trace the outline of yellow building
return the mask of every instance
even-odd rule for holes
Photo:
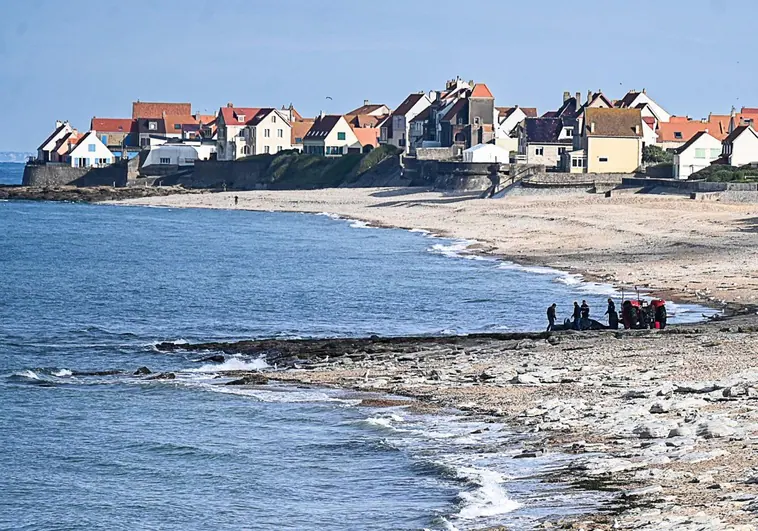
[[[575,141],[574,150],[565,154],[562,164],[564,170],[573,173],[633,173],[640,166],[642,158],[643,140],[642,118],[640,109],[586,108],[579,119],[580,135]]]

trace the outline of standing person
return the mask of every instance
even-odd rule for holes
[[[238,195],[237,197],[235,194],[234,199],[235,206],[238,205]]]
[[[573,328],[576,330],[581,330],[581,309],[578,303],[575,300],[573,311]]]
[[[612,329],[618,329],[618,314],[615,308],[615,304],[612,299],[613,298],[608,298],[608,305],[606,313],[608,316],[609,327]]]
[[[547,317],[549,324],[546,331],[552,331],[554,327],[556,316],[556,310],[557,304],[553,303],[547,310]]]
[[[582,301],[581,310],[581,316],[583,320],[588,320],[589,318],[590,312],[590,308],[585,300]]]

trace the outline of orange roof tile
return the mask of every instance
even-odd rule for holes
[[[291,127],[291,144],[294,145],[298,144],[302,144],[304,138],[310,129],[313,124],[315,120],[311,119],[302,119],[301,117],[301,121],[296,121],[292,122]]]
[[[690,140],[696,133],[709,130],[709,123],[697,120],[688,120],[690,121],[660,122],[658,130],[658,142],[680,142],[684,143]],[[718,138],[717,134],[712,134]]]
[[[379,142],[379,136],[380,130],[377,128],[365,128],[351,127],[361,145],[362,146],[371,145],[378,148]]]
[[[495,98],[486,84],[480,83],[482,84],[475,84],[472,90],[470,97],[477,98]]]
[[[133,103],[133,114],[132,118],[161,118],[164,114],[169,115],[191,115],[191,103],[172,103],[150,102],[142,102],[138,101]]]

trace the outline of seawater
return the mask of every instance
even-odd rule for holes
[[[22,183],[24,167],[24,164],[20,163],[8,163],[0,162],[0,185],[19,185]]]
[[[367,228],[362,224],[314,215],[3,201],[0,205],[0,459],[0,529],[474,529],[501,523],[527,529],[544,516],[569,514],[596,509],[599,498],[539,480],[562,461],[558,454],[532,460],[513,460],[524,439],[504,426],[455,414],[421,415],[406,408],[374,409],[359,406],[360,396],[344,391],[272,385],[255,388],[227,387],[228,370],[266,367],[261,360],[239,357],[217,364],[199,362],[202,355],[158,353],[153,346],[160,341],[199,341],[261,337],[308,337],[459,333],[543,328],[544,307],[555,300],[568,307],[574,299],[586,298],[595,309],[603,307],[605,289],[550,270],[532,270],[475,257],[465,251],[466,244],[405,231]],[[132,374],[140,365],[177,374],[176,380],[146,380]],[[679,308],[679,318],[698,315],[700,308]]]

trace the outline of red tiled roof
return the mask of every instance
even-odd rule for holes
[[[680,142],[684,143],[690,140],[698,132],[709,130],[709,123],[697,120],[691,120],[687,121],[661,122],[658,127],[658,142]],[[714,132],[710,133],[717,138],[722,139]]]
[[[300,121],[296,121],[292,123],[291,132],[291,144],[295,145],[299,143],[301,144],[314,122],[314,119],[302,119],[302,117]],[[297,142],[297,139],[300,139],[300,142]]]
[[[345,117],[351,127],[366,128],[372,128],[377,127],[380,122],[384,121],[387,116],[361,115],[349,115]]]
[[[655,129],[655,125],[656,121],[654,117],[643,117],[642,119],[645,123],[651,127],[651,129]]]
[[[123,133],[136,132],[137,128],[137,121],[134,119],[110,118],[102,118],[92,117],[90,129],[98,132],[107,133]]]
[[[164,114],[169,115],[191,115],[191,103],[174,103],[152,102],[142,102],[138,101],[133,103],[133,109],[132,118],[161,118]]]
[[[741,114],[758,114],[758,108],[756,108],[742,107],[741,112]]]
[[[377,128],[359,128],[351,127],[359,142],[362,147],[368,145],[378,147],[379,143],[379,136],[380,130]]]
[[[198,125],[197,119],[191,115],[168,115],[164,117],[165,129],[166,133],[174,133],[178,131],[181,132],[184,125]]]
[[[259,108],[229,107],[221,107],[220,113],[223,117],[225,126],[242,126],[247,125],[252,122],[257,114],[263,110]]]
[[[470,97],[475,98],[495,98],[486,84],[480,83],[482,84],[475,84],[472,90]]]

